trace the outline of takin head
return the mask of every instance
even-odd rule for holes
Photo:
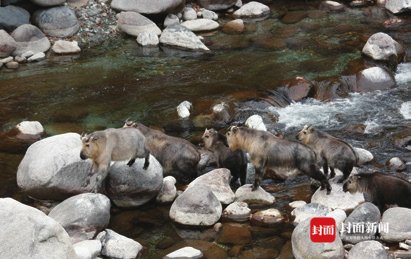
[[[104,149],[101,148],[104,143],[103,136],[100,136],[100,134],[90,133],[92,134],[86,134],[81,136],[82,146],[82,148],[80,153],[80,157],[83,161],[89,158],[92,159],[98,157],[99,155]]]
[[[352,195],[353,194],[357,192],[361,192],[361,191],[366,188],[362,188],[360,181],[361,180],[361,176],[351,175],[343,185],[343,191],[345,192],[349,191]]]
[[[315,128],[310,125],[305,125],[301,131],[296,135],[296,139],[300,141],[305,144],[308,144],[313,142],[313,141],[316,137],[316,132]]]
[[[240,128],[236,126],[231,126],[227,132],[226,133],[227,142],[230,149],[233,152],[240,149],[240,143],[241,139],[239,135]]]

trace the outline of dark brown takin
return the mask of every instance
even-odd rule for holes
[[[256,171],[255,181],[252,189],[255,190],[259,187],[266,169],[271,169],[275,170],[276,167],[291,168],[300,170],[303,173],[321,182],[321,189],[327,189],[327,194],[331,193],[331,187],[325,175],[321,173],[316,163],[316,156],[313,150],[307,146],[297,142],[279,138],[268,132],[242,127],[232,126],[226,134],[227,140],[229,147],[232,151],[238,150],[242,150],[249,153],[251,161],[255,167]]]

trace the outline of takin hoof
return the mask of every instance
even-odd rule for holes
[[[127,164],[130,168],[135,162],[135,159],[131,159]]]
[[[146,166],[146,163],[143,167],[144,170],[148,170],[147,169],[149,165],[148,163]]]

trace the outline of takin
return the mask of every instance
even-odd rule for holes
[[[383,212],[388,205],[396,205],[402,207],[411,208],[411,183],[401,178],[391,175],[375,172],[377,173],[362,173],[350,176],[343,186],[343,191],[352,193],[359,192],[364,193],[365,198],[374,204]]]
[[[146,146],[146,139],[142,133],[138,130],[133,128],[124,128],[116,129],[110,128],[102,131],[96,131],[81,137],[82,143],[82,148],[80,154],[80,158],[84,160],[90,158],[93,162],[93,173],[98,172],[99,174],[96,178],[97,183],[94,191],[96,192],[101,186],[104,179],[106,178],[111,161],[117,161],[130,160],[126,165],[131,166],[134,164],[136,158],[145,158],[145,162],[143,168],[144,170],[148,169],[150,152]]]
[[[328,173],[328,167],[330,167],[331,175],[330,173],[330,178],[334,178],[335,174],[334,168],[341,170],[343,174],[342,178],[337,181],[341,183],[349,177],[354,166],[358,164],[358,158],[353,148],[347,143],[315,128],[307,125],[297,134],[296,138],[304,144],[312,148],[316,154],[319,165],[323,167],[324,173],[327,177]]]
[[[313,150],[304,144],[275,137],[272,133],[241,127],[232,126],[226,134],[227,140],[229,147],[232,151],[238,150],[242,150],[249,153],[251,162],[255,166],[256,172],[255,181],[253,185],[253,190],[255,190],[259,187],[264,174],[267,169],[274,169],[278,167],[297,169],[303,173],[317,180],[321,183],[321,189],[326,189],[328,195],[331,191],[331,187],[325,175],[321,173],[316,163],[316,156]]]
[[[217,168],[225,168],[229,169],[233,177],[231,181],[232,184],[236,183],[239,178],[241,185],[244,185],[246,181],[247,167],[247,158],[245,153],[241,150],[234,151],[234,152],[229,149],[226,143],[226,139],[224,135],[220,133],[213,129],[208,130],[206,128],[202,138],[204,143],[204,147],[213,153],[216,158],[217,162]]]
[[[198,163],[200,160],[200,153],[192,143],[184,139],[176,137],[170,136],[158,130],[152,129],[140,123],[126,120],[124,127],[131,127],[136,128],[141,131],[146,138],[146,145],[151,154],[159,161],[163,168],[164,175],[173,175],[179,182],[187,183],[196,178],[198,173]]]

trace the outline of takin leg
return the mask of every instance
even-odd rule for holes
[[[321,171],[313,164],[304,166],[297,168],[299,169],[305,174],[316,180],[318,180],[321,184],[321,190],[325,189],[327,190],[327,194],[330,194],[331,190],[331,187],[325,175],[321,173]]]
[[[149,164],[150,153],[146,148],[145,150],[145,161],[143,167],[143,168],[145,171],[148,167],[150,163]]]
[[[136,158],[132,158],[127,164],[130,168],[135,162]]]
[[[328,179],[330,179],[334,178],[336,174],[335,173],[334,167],[330,167],[331,175],[330,173],[330,178]]]
[[[92,192],[96,193],[103,188],[104,181],[106,178],[108,174],[109,163],[105,165],[99,167],[99,171],[97,172],[96,181],[95,185],[93,187]]]
[[[255,170],[255,179],[252,189],[252,191],[256,191],[260,185],[263,178],[264,172],[264,168],[260,167],[256,167]]]
[[[343,178],[342,176],[341,179],[338,180],[338,183],[341,183],[345,181],[349,176],[350,175],[353,168],[353,165],[349,165],[345,166],[342,170],[343,174]]]
[[[324,175],[327,176],[328,176],[328,164],[326,160],[324,160],[323,169]],[[331,176],[330,178],[332,178]]]

